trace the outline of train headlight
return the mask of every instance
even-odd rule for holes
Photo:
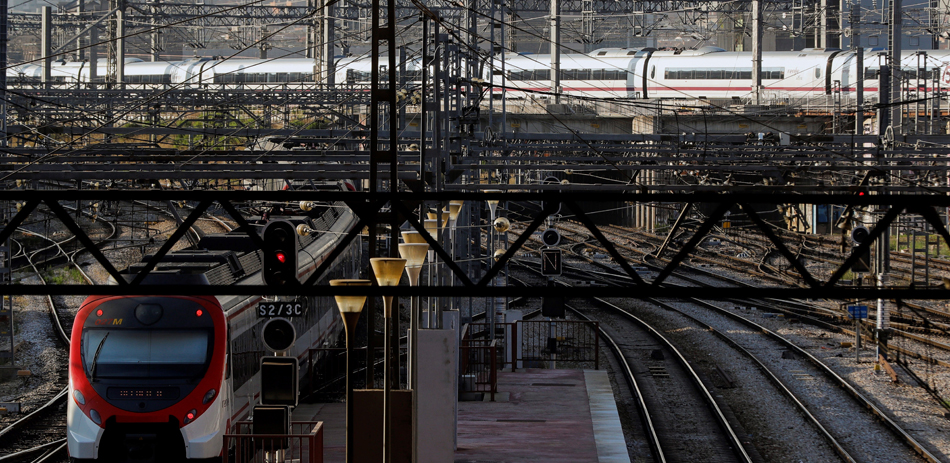
[[[89,414],[89,416],[95,424],[100,425],[101,425],[101,417],[99,413],[95,410],[94,409],[90,409]]]
[[[74,398],[79,405],[85,405],[85,400],[83,394],[77,389],[78,390],[74,390]]]
[[[203,404],[207,404],[213,400],[216,395],[216,390],[214,389],[210,389],[204,396],[202,402]]]

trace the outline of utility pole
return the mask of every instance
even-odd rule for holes
[[[861,19],[861,5],[860,0],[852,0],[850,4],[850,14],[849,25],[851,29],[851,49],[856,52],[857,68],[856,84],[857,90],[855,120],[855,134],[860,135],[864,134],[864,64],[864,51],[861,45],[860,23]]]
[[[901,65],[901,54],[902,18],[903,14],[902,5],[902,0],[890,0],[888,40],[889,44],[888,48],[889,54],[888,65],[890,69],[889,101],[890,122],[894,135],[902,134],[902,117],[903,107],[901,103],[901,84],[902,78]]]
[[[52,80],[51,76],[52,58],[50,55],[52,48],[52,29],[51,6],[43,6],[41,10],[41,54],[43,58],[43,73],[41,77],[41,82],[45,88],[49,88]]]
[[[268,30],[266,25],[262,25],[260,28],[260,36],[261,38],[258,44],[259,52],[259,59],[267,59],[268,49],[269,51],[270,46],[267,39],[268,37]]]
[[[322,35],[322,41],[319,45],[322,51],[323,59],[323,67],[326,73],[325,83],[329,86],[335,85],[335,73],[334,48],[336,40],[335,35],[335,10],[336,12],[335,2],[323,0],[320,0],[323,4]]]
[[[8,0],[0,0],[0,69],[7,69],[7,56],[8,34],[7,28],[8,20]],[[6,72],[0,74],[0,147],[7,147],[7,135],[6,90],[7,86],[6,77]]]
[[[161,15],[161,0],[150,0],[148,3],[151,20],[151,30],[149,35],[150,41],[150,52],[149,50],[150,61],[154,62],[158,61],[161,48],[161,28],[159,24],[159,19]]]
[[[752,0],[752,25],[753,29],[752,40],[753,55],[752,60],[752,70],[754,101],[754,105],[761,105],[762,79],[762,41],[763,37],[762,18],[762,0]]]
[[[550,0],[550,32],[551,74],[550,78],[551,82],[551,91],[554,95],[555,104],[560,104],[560,99],[561,88],[560,79],[560,32],[559,28],[560,12],[560,2],[557,0]]]
[[[124,79],[125,39],[124,40],[125,31],[124,18],[125,0],[110,0],[110,9],[116,10],[112,17],[108,23],[108,52],[106,80],[108,84],[121,84]]]

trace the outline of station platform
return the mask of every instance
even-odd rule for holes
[[[526,369],[513,372],[499,372],[495,402],[491,402],[487,393],[483,401],[463,401],[459,403],[457,445],[454,462],[462,463],[491,461],[513,463],[522,462],[577,463],[582,462],[629,463],[629,458],[611,386],[605,371],[584,370]],[[311,420],[324,422],[324,462],[329,463],[343,463],[345,459],[345,405],[336,404],[302,404],[294,410],[293,419],[297,421]]]

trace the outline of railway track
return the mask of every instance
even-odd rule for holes
[[[622,312],[608,324],[601,322],[600,334],[623,367],[623,375],[638,402],[638,411],[655,461],[750,462],[754,461],[704,382],[675,345],[649,324],[627,312]],[[585,311],[570,308],[582,318],[589,319]],[[610,304],[592,297],[591,302],[599,304]]]
[[[58,388],[44,400],[31,400],[38,405],[33,410],[0,429],[0,462],[11,462],[29,461],[36,462],[66,462],[65,418],[65,403],[69,395],[66,385],[65,369],[61,370],[56,381]],[[97,284],[85,270],[77,258],[84,248],[70,249],[62,242],[33,231],[28,232],[50,243],[40,249],[30,251],[21,245],[20,258],[43,284],[47,284],[46,278],[49,272],[43,272],[41,268],[67,267],[73,270],[88,284]],[[62,346],[63,355],[67,355],[73,314],[82,298],[78,296],[55,297],[45,296],[44,300],[54,335]],[[103,247],[112,241],[119,232],[119,228],[102,218],[89,216],[91,220],[105,224],[106,233],[100,237],[99,246]],[[223,221],[210,219],[217,226],[227,231],[232,228]],[[109,247],[111,252],[122,248]],[[64,359],[60,363],[65,366],[68,361]],[[48,251],[55,248],[55,252]]]
[[[898,436],[910,446],[920,453],[926,461],[940,461],[931,451],[926,448],[910,434],[905,431],[896,423],[882,410],[866,397],[860,396],[857,390],[846,381],[835,373],[831,368],[823,365],[823,375],[834,375],[833,380],[838,386],[846,390],[850,389],[853,394],[857,394],[855,398],[861,408],[867,408],[878,414],[878,418],[886,423],[893,433]],[[612,284],[630,284],[630,281],[621,281],[629,277],[608,265],[599,264],[602,268],[606,269],[605,273],[614,272]],[[772,310],[769,305],[776,303],[769,301],[758,301],[752,304],[758,303],[763,309]],[[589,269],[583,271],[581,278],[590,279],[591,272]],[[722,311],[725,316],[739,316],[734,314],[725,315],[726,310],[721,308],[712,309],[710,306],[710,310]],[[581,247],[590,245],[586,241],[582,241],[575,246]],[[707,284],[709,283],[699,282],[694,278],[690,284]],[[721,275],[708,275],[711,272],[705,272],[710,278],[720,278]],[[652,267],[657,271],[657,267],[644,262],[645,266]],[[588,262],[598,264],[594,259],[587,258]],[[689,269],[693,271],[703,272],[703,269]],[[753,330],[760,331],[761,327],[753,327]],[[615,243],[615,245],[622,246],[627,243]],[[745,322],[754,324],[755,323],[745,319]],[[647,253],[641,251],[641,255],[646,255]],[[729,284],[735,284],[734,280]],[[803,304],[792,302],[795,304],[804,305]],[[840,331],[841,327],[835,327]],[[751,325],[746,325],[747,329]],[[803,354],[802,358],[807,358]],[[789,343],[789,340],[783,341]],[[792,349],[789,345],[788,349]]]

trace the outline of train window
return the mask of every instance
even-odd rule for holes
[[[693,73],[693,78],[696,79],[707,79],[707,70],[694,70]]]
[[[820,67],[816,67],[815,70],[815,78],[820,78],[821,76],[821,69]]]
[[[724,70],[710,70],[708,71],[707,72],[707,78],[710,79],[715,79],[719,80],[723,79]]]
[[[605,70],[604,73],[604,79],[607,80],[619,80],[623,78],[620,71],[614,70]]]
[[[188,377],[201,376],[206,368],[210,351],[210,332],[206,330],[124,330],[88,329],[83,335],[82,354],[86,372],[90,371],[93,357],[101,347],[97,360],[97,377]]]
[[[593,70],[593,80],[604,80],[604,71],[602,70]]]
[[[597,53],[597,56],[604,56],[608,53],[604,51]]]
[[[627,54],[629,56],[636,55],[637,51],[628,51]]]
[[[656,67],[654,66],[651,67],[651,72],[650,77],[651,79],[655,78],[656,71]]]
[[[879,80],[880,68],[872,68],[868,67],[870,68],[865,68],[865,75],[864,79],[867,80]]]

